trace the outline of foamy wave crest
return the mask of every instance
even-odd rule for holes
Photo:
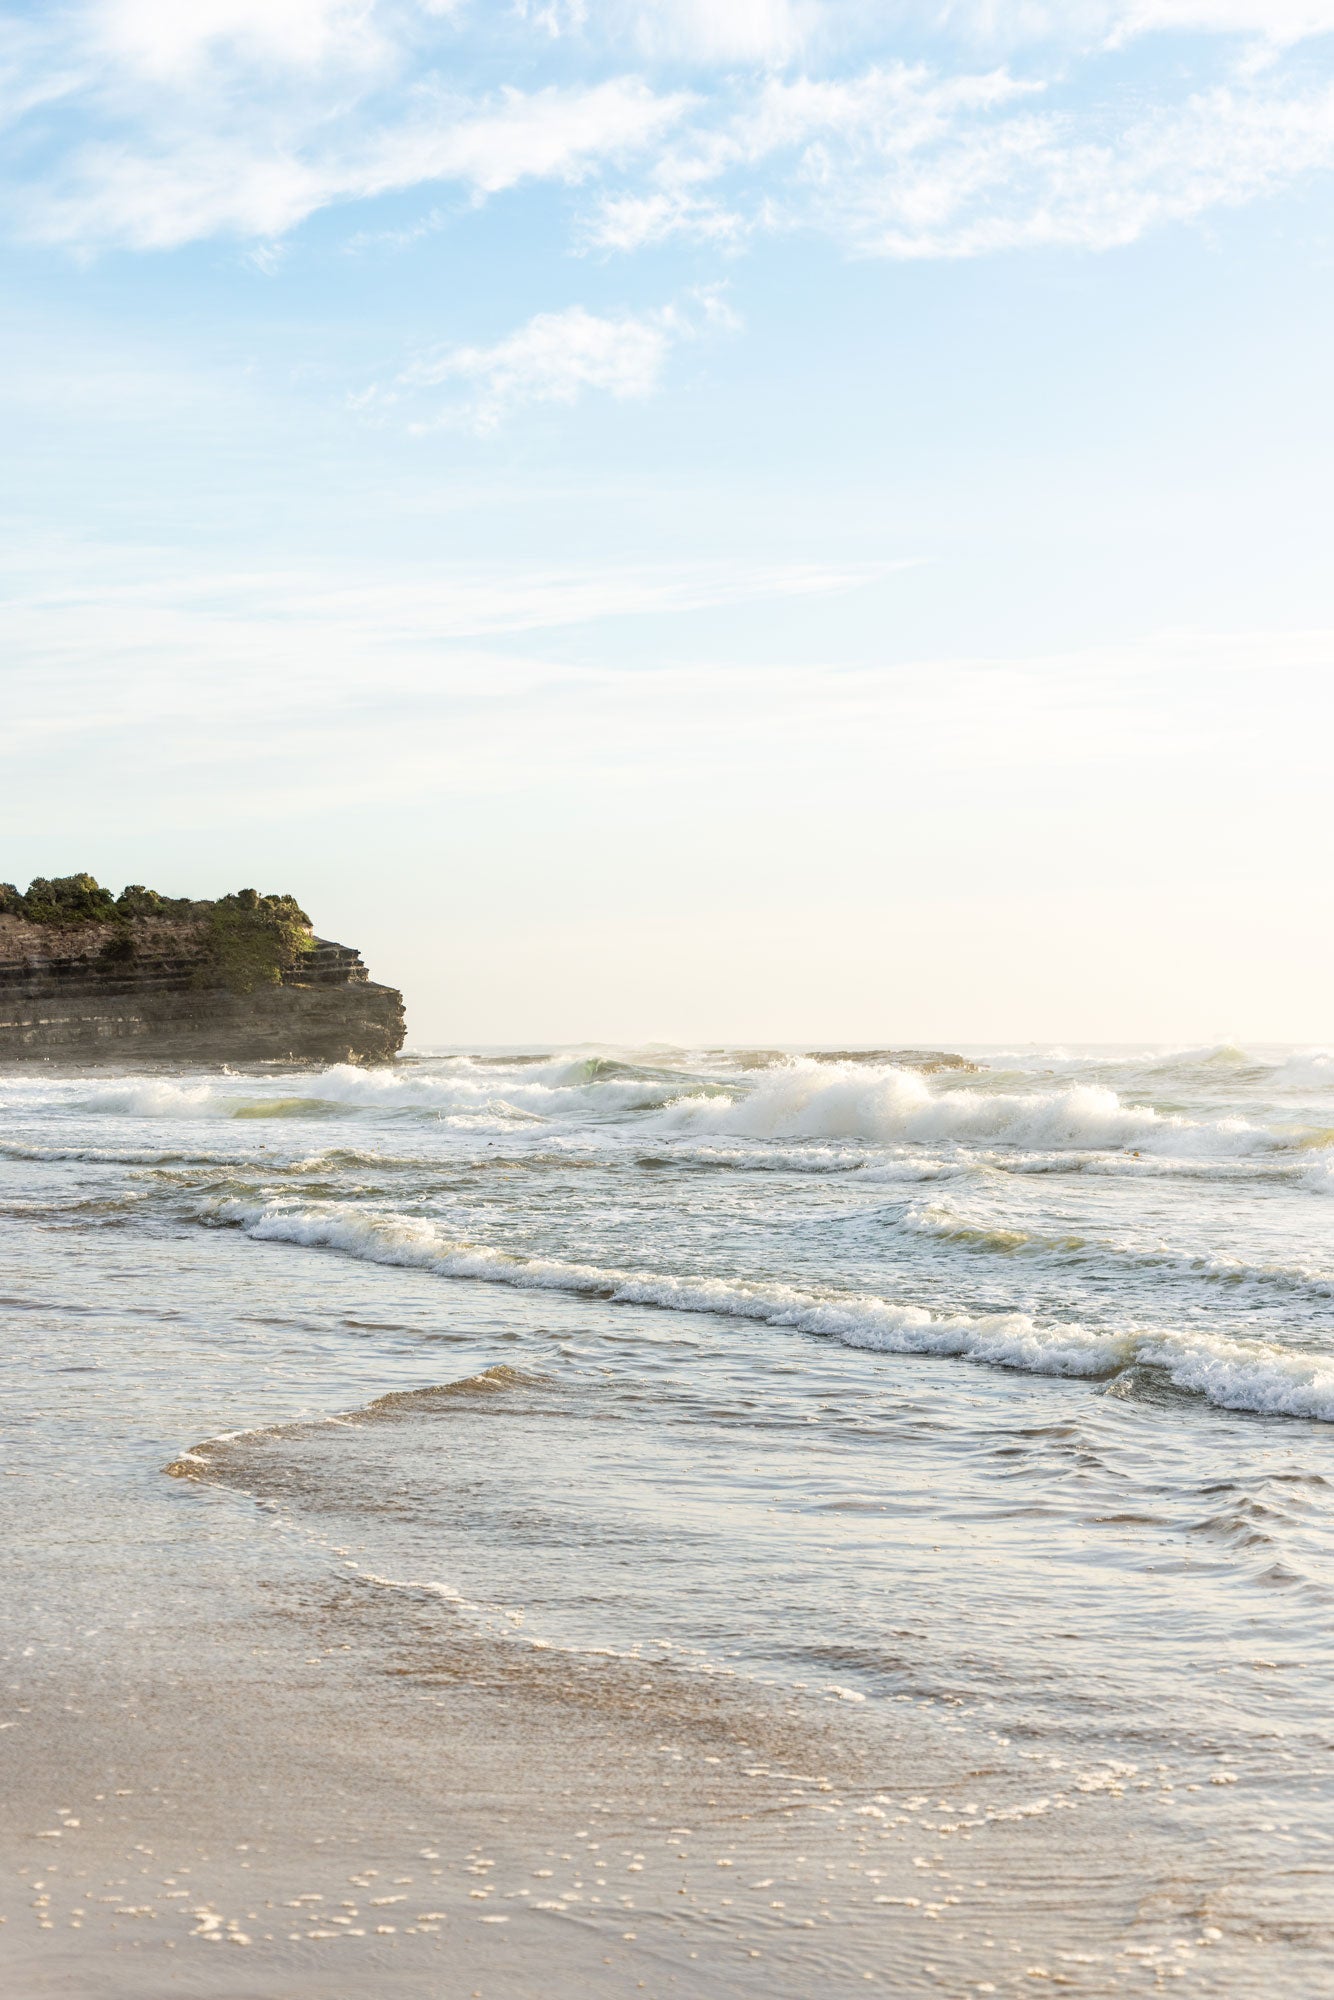
[[[426,1220],[312,1205],[254,1204],[231,1199],[207,1204],[198,1212],[201,1222],[239,1227],[253,1238],[332,1249],[362,1260],[530,1290],[555,1291],[682,1312],[716,1314],[834,1339],[849,1347],[875,1351],[957,1357],[1043,1375],[1104,1378],[1137,1364],[1165,1370],[1175,1386],[1227,1408],[1334,1421],[1334,1357],[1299,1354],[1268,1344],[1132,1331],[1113,1333],[1075,1325],[1041,1326],[1026,1312],[947,1316],[863,1294],[821,1298],[788,1286],[630,1271],[512,1254],[484,1245],[452,1242]]]
[[[1054,1090],[1007,1093],[964,1087],[936,1088],[915,1071],[818,1064],[798,1060],[765,1073],[746,1097],[712,1095],[679,1097],[652,1121],[665,1130],[782,1139],[995,1143],[1049,1148],[1141,1148],[1159,1151],[1239,1153],[1280,1143],[1273,1135],[1239,1118],[1200,1122],[1123,1103],[1112,1090],[1097,1085],[1073,1085]]]
[[[956,1160],[945,1161],[902,1158],[869,1166],[865,1149],[850,1145],[788,1145],[751,1142],[741,1145],[692,1145],[670,1139],[658,1153],[639,1152],[640,1164],[726,1169],[743,1172],[783,1172],[832,1176],[856,1173],[863,1179],[889,1183],[902,1182],[911,1183],[955,1178],[964,1170]]]
[[[234,1167],[239,1163],[236,1155],[194,1151],[165,1151],[152,1147],[107,1148],[91,1146],[44,1146],[5,1142],[0,1145],[0,1158],[36,1163],[65,1162],[142,1167],[175,1166],[198,1167]]]
[[[1273,1072],[1272,1081],[1284,1087],[1315,1087],[1319,1089],[1334,1089],[1334,1054],[1327,1050],[1311,1050],[1291,1055]]]
[[[1156,1154],[1136,1149],[1128,1153],[1096,1153],[1073,1151],[1030,1152],[1026,1154],[978,1153],[969,1155],[971,1163],[1010,1175],[1027,1176],[1082,1174],[1121,1180],[1178,1180],[1243,1184],[1254,1181],[1279,1182],[1299,1180],[1303,1170],[1292,1162],[1291,1152],[1283,1152],[1283,1140],[1274,1140],[1274,1151],[1265,1155],[1255,1153],[1220,1157],[1185,1157],[1170,1153]]]
[[[207,1116],[224,1104],[229,1108],[237,1101],[237,1086],[206,1079],[180,1082],[164,1078],[129,1078],[89,1091],[82,1099],[82,1107],[90,1111],[150,1118]]]
[[[290,1076],[266,1091],[264,1078],[228,1076],[182,1080],[148,1077],[122,1079],[82,1095],[82,1107],[90,1111],[148,1118],[276,1118],[363,1112],[429,1115],[465,1130],[505,1130],[519,1124],[567,1120],[603,1120],[659,1107],[679,1095],[686,1080],[679,1075],[634,1072],[628,1065],[584,1063],[553,1065],[550,1076],[527,1071],[502,1075],[493,1068],[457,1069],[442,1075],[408,1065],[370,1070],[342,1064],[304,1075],[305,1094],[292,1096]]]
[[[1164,1369],[1175,1386],[1223,1409],[1334,1422],[1334,1356],[1280,1348],[1271,1343],[1230,1341],[1196,1334],[1140,1339],[1136,1358],[1140,1365]]]

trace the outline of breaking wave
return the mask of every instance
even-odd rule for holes
[[[865,1294],[820,1298],[792,1287],[697,1275],[686,1277],[602,1267],[513,1254],[483,1245],[452,1241],[424,1220],[325,1207],[248,1203],[228,1198],[202,1206],[199,1221],[238,1228],[255,1239],[331,1249],[362,1260],[524,1289],[554,1291],[681,1312],[722,1315],[837,1340],[848,1347],[894,1353],[951,1356],[1037,1374],[1107,1379],[1133,1367],[1161,1370],[1176,1388],[1227,1409],[1334,1422],[1334,1357],[1292,1350],[1270,1343],[1141,1330],[1108,1332],[1072,1324],[1042,1325],[1026,1312],[947,1316]]]
[[[369,1112],[383,1115],[428,1116],[467,1128],[501,1127],[527,1121],[608,1119],[654,1109],[680,1095],[684,1084],[707,1091],[709,1079],[692,1079],[679,1073],[637,1071],[630,1065],[565,1064],[505,1076],[490,1068],[433,1073],[411,1066],[373,1070],[340,1064],[311,1076],[307,1095],[263,1094],[255,1077],[127,1078],[83,1094],[79,1102],[90,1112],[154,1118],[270,1118],[324,1116]]]
[[[1046,1148],[1141,1149],[1164,1153],[1240,1154],[1290,1145],[1298,1140],[1238,1117],[1199,1120],[1123,1102],[1113,1090],[1099,1085],[1075,1084],[1049,1091],[1006,1092],[969,1087],[935,1087],[918,1073],[897,1069],[874,1071],[794,1062],[765,1072],[747,1095],[680,1096],[653,1120],[662,1130],[778,1139],[967,1142]]]
[[[340,1064],[311,1075],[298,1096],[290,1085],[255,1076],[131,1077],[69,1087],[58,1101],[65,1110],[157,1121],[260,1121],[278,1130],[287,1122],[357,1118],[424,1120],[467,1137],[522,1137],[526,1128],[600,1143],[694,1147],[696,1164],[725,1164],[720,1150],[732,1145],[734,1166],[769,1165],[807,1172],[844,1170],[869,1148],[991,1149],[1036,1172],[1044,1162],[1133,1163],[1272,1161],[1334,1140],[1325,1099],[1310,1096],[1307,1120],[1281,1124],[1242,1115],[1187,1115],[1175,1105],[1136,1101],[1103,1082],[1067,1077],[1009,1079],[1002,1088],[896,1067],[783,1058],[758,1071],[728,1066],[703,1075],[682,1065],[637,1063],[604,1057],[560,1057],[512,1067],[466,1060],[371,1070]],[[1334,1058],[1316,1051],[1268,1074],[1321,1093],[1334,1075]],[[1191,1059],[1229,1075],[1233,1051],[1217,1051]]]

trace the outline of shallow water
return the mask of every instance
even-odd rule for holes
[[[209,1521],[239,1573],[263,1571],[267,1520],[333,1571],[430,1596],[482,1635],[523,1650],[668,1664],[733,1690],[789,1691],[864,1732],[914,1716],[954,1732],[980,1785],[1011,1783],[974,1810],[1082,1831],[1087,1869],[1131,1901],[1175,1868],[1190,1936],[1125,1947],[1209,1992],[1332,1992],[1331,1602],[1334,1584],[1334,1056],[1290,1051],[973,1051],[976,1075],[662,1050],[429,1054],[382,1072],[226,1075],[13,1072],[0,1079],[0,1236],[5,1252],[7,1472],[35,1486],[13,1556],[25,1643],[68,1658],[78,1629],[131,1630],[114,1576],[188,1565],[165,1523],[187,1483],[233,1491]],[[51,1593],[40,1584],[91,1493],[113,1527]],[[1114,1975],[1084,1969],[1083,1991],[1113,1991]]]

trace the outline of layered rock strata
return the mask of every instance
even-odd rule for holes
[[[52,1058],[79,1062],[147,1058],[186,1062],[319,1061],[381,1062],[392,1059],[404,1041],[404,1007],[399,991],[371,982],[359,953],[351,947],[315,937],[293,968],[245,993],[219,983],[202,923],[148,918],[132,924],[83,924],[66,930],[0,914],[0,1062]]]

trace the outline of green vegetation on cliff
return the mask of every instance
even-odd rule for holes
[[[127,885],[117,898],[87,873],[58,878],[34,878],[26,892],[0,882],[0,916],[9,915],[56,930],[75,930],[94,925],[111,928],[100,955],[110,962],[125,964],[137,957],[137,926],[147,919],[189,925],[199,933],[200,961],[194,977],[196,987],[219,987],[244,995],[266,985],[277,985],[314,946],[311,921],[290,894],[261,894],[249,887],[210,902],[166,897],[139,884]]]
[[[25,894],[10,884],[0,884],[0,914],[16,914],[29,922],[59,927],[69,927],[114,921],[117,914],[116,899],[89,874],[77,874],[62,878],[34,878]]]
[[[12,883],[0,883],[0,915],[15,915],[29,922],[57,928],[74,928],[89,924],[128,923],[137,918],[152,917],[180,920],[203,917],[214,905],[185,898],[167,898],[140,885],[127,885],[117,899],[90,874],[81,873],[59,878],[34,878],[26,892],[19,891]]]
[[[212,904],[206,927],[208,960],[196,976],[198,984],[218,983],[237,993],[249,993],[262,985],[280,983],[283,973],[293,969],[302,954],[314,948],[310,919],[290,895],[260,895],[252,889],[243,889]]]

